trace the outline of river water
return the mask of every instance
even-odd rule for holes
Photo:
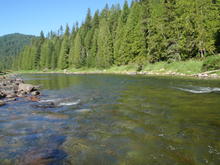
[[[21,76],[30,84],[42,85],[42,91],[41,101],[37,102],[31,102],[23,98],[9,104],[0,108],[0,164],[5,165],[9,164],[28,165],[67,165],[153,165],[220,165],[220,80],[203,80],[184,78],[113,75],[75,75],[53,74],[29,74]]]

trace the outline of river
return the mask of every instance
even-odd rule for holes
[[[76,75],[54,74],[27,74],[22,76],[27,83],[42,85],[42,94],[40,102],[31,102],[23,98],[4,106],[0,107],[0,164],[5,165],[9,164],[28,165],[61,165],[65,164],[80,165],[204,165],[220,165],[220,80],[204,80],[185,78],[142,76],[116,75]]]

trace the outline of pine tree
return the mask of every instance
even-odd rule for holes
[[[97,53],[98,48],[97,41],[98,36],[99,20],[99,11],[96,11],[91,23],[92,23],[92,28],[90,32],[89,38],[85,39],[89,42],[86,43],[89,45],[89,51],[87,55],[86,63],[88,67],[95,67],[96,63],[95,61]]]
[[[173,30],[173,26],[174,22],[173,17],[172,19],[173,11],[168,9],[170,4],[172,10],[172,4],[167,0],[163,2],[157,2],[155,1],[150,3],[150,16],[148,24],[148,33],[147,37],[148,45],[147,50],[150,62],[164,61],[168,59],[168,53],[167,49],[173,44],[169,45],[169,41],[171,43],[173,38],[171,38],[173,34],[173,31],[171,32],[172,34],[169,34],[171,30]]]
[[[109,27],[108,23],[105,18],[102,18],[101,22],[100,20],[100,24],[98,38],[98,46],[97,59],[96,57],[97,63],[97,67],[103,68],[107,68],[111,66],[113,63],[113,47],[112,38]]]
[[[129,13],[129,8],[128,3],[129,2],[125,1],[123,9],[120,16],[118,20],[118,23],[116,31],[116,35],[114,41],[114,63],[117,65],[121,65],[122,63],[121,59],[120,58],[121,55],[119,51],[120,51],[121,43],[122,45],[122,40],[125,34],[124,35],[125,30],[125,26],[127,22],[127,20]]]
[[[45,39],[43,31],[41,31],[39,40],[34,41],[34,43],[33,43],[36,48],[36,49],[34,57],[34,69],[35,69],[39,70],[40,68],[40,60],[41,56],[40,58],[41,52],[41,47],[44,42]]]
[[[66,29],[64,35],[62,43],[59,57],[58,66],[61,69],[65,69],[69,67],[69,59],[70,43],[69,45],[70,37],[70,32],[69,27],[70,26],[66,25]]]
[[[125,32],[123,37],[122,44],[119,51],[120,55],[120,62],[125,65],[129,63],[130,62],[141,61],[145,60],[146,56],[146,47],[145,36],[142,30],[141,9],[140,4],[136,2],[135,4],[135,1],[132,7],[129,15],[128,20],[126,24]]]
[[[58,61],[60,53],[62,43],[62,39],[61,41],[60,37],[56,36],[54,39],[54,51],[51,61],[51,68],[53,69],[58,68]]]
[[[83,62],[82,61],[82,56],[81,58],[82,54],[82,45],[81,40],[80,33],[77,33],[76,37],[75,38],[74,42],[71,48],[71,57],[73,64],[73,65],[75,68],[79,68],[81,67]]]
[[[202,57],[206,56],[210,54],[214,54],[215,48],[215,40],[214,36],[217,32],[220,26],[219,11],[216,4],[214,4],[218,1],[215,1],[214,3],[209,0],[195,0],[194,3],[195,3],[196,15],[197,19],[196,20],[196,25],[197,23],[196,29],[198,33],[198,35],[196,41],[196,45],[197,45],[200,57]]]
[[[52,40],[46,40],[42,46],[41,53],[40,65],[41,69],[51,69],[51,61],[52,57],[54,54],[54,46]]]

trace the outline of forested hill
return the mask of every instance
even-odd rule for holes
[[[122,8],[117,4],[110,7],[107,5],[102,11],[98,11],[92,16],[89,9],[85,20],[80,27],[76,24],[71,30],[67,24],[64,30],[62,26],[57,32],[50,32],[46,38],[42,31],[40,37],[32,42],[30,46],[27,46],[17,59],[14,62],[14,69],[28,70],[59,69],[88,67],[95,68],[108,68],[114,65],[121,66],[119,65],[136,64],[140,66],[161,61],[166,61],[170,63],[174,61],[182,61],[194,58],[197,59],[202,59],[219,53],[220,43],[220,21],[219,17],[220,9],[220,0],[134,0],[129,6],[126,1]]]
[[[26,45],[30,44],[31,40],[34,36],[29,35],[25,35],[17,33],[12,34],[6,35],[0,37],[0,68],[4,69],[11,68],[12,59],[20,53],[24,47]]]

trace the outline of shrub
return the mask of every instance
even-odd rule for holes
[[[205,59],[203,63],[202,70],[204,71],[215,70],[220,69],[220,55],[216,55],[214,56],[210,56]]]

